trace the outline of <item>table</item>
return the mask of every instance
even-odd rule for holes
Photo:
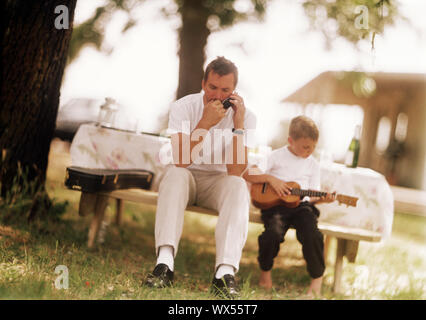
[[[381,233],[384,239],[389,238],[391,234],[394,214],[394,200],[392,191],[388,183],[383,175],[369,168],[349,168],[341,164],[329,162],[321,163],[321,188],[325,191],[337,191],[337,193],[358,197],[357,207],[347,207],[336,202],[329,204],[322,204],[318,205],[321,212],[320,221],[331,223],[337,225],[355,227]]]
[[[391,189],[383,175],[368,168],[348,168],[341,164],[321,161],[321,191],[336,191],[341,194],[358,197],[357,207],[347,207],[336,202],[329,204],[318,204],[321,213],[319,221],[335,225],[363,229],[381,233],[384,240],[390,236],[392,228],[394,208],[394,201]],[[154,177],[152,185],[152,190],[157,192],[159,183],[168,165],[166,159],[171,153],[170,138],[100,127],[94,124],[85,124],[80,126],[73,140],[70,151],[72,165],[90,168],[125,169],[144,169],[154,172]],[[249,152],[249,163],[263,165],[268,152],[259,154]]]

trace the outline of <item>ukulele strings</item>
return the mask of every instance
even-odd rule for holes
[[[325,196],[326,194],[326,192],[322,192],[310,190],[304,190],[296,188],[292,188],[291,190],[291,194],[295,195],[304,196],[314,196],[318,197]]]

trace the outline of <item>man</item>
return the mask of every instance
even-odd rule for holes
[[[244,105],[243,99],[235,91],[238,79],[238,70],[232,62],[222,57],[218,57],[207,66],[202,82],[202,92],[185,96],[172,104],[169,117],[169,131],[171,132],[172,150],[174,164],[168,168],[159,186],[159,194],[156,214],[155,233],[155,242],[157,262],[153,272],[149,274],[145,282],[150,287],[162,287],[171,285],[174,274],[174,259],[178,250],[178,244],[182,233],[185,207],[194,204],[213,209],[219,212],[215,233],[216,245],[216,253],[215,272],[212,283],[213,294],[221,294],[232,298],[239,293],[234,278],[239,268],[239,263],[247,235],[250,198],[246,182],[242,177],[247,167],[247,146],[253,147],[251,132],[256,128],[256,118]],[[222,102],[229,97],[232,106],[225,110]]]

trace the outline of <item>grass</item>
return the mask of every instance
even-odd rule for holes
[[[87,249],[87,235],[91,217],[79,218],[78,213],[79,193],[65,189],[63,183],[65,168],[69,163],[69,154],[62,144],[57,143],[52,145],[47,184],[49,194],[60,201],[68,200],[69,204],[61,222],[48,224],[41,229],[26,225],[0,225],[0,299],[141,299],[146,300],[215,299],[209,292],[215,257],[214,232],[216,217],[190,213],[186,214],[183,234],[175,264],[175,283],[173,287],[161,290],[154,290],[141,286],[142,280],[155,266],[154,235],[155,207],[126,202],[122,226],[116,226],[113,222],[113,202],[107,209],[108,225],[104,243],[91,250]],[[396,213],[391,238],[382,243],[361,242],[356,262],[352,264],[346,261],[342,281],[342,294],[333,294],[332,289],[334,254],[336,243],[332,241],[324,277],[323,294],[324,299],[399,299],[422,300],[426,298],[426,267],[425,234],[426,218],[402,213]],[[294,230],[289,230],[272,272],[275,288],[268,293],[257,286],[259,276],[257,260],[257,238],[264,228],[259,224],[250,224],[248,239],[245,246],[237,278],[242,288],[242,299],[257,299],[290,300],[304,299],[304,293],[310,281],[302,255],[300,244],[296,240]],[[57,289],[54,284],[60,274],[55,274],[55,268],[60,265],[67,266],[69,274],[69,289]]]

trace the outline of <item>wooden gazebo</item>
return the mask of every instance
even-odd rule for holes
[[[286,98],[282,102],[298,103],[303,106],[310,104],[320,104],[324,105],[333,104],[358,105],[364,110],[364,116],[361,143],[362,147],[359,162],[360,166],[369,167],[386,175],[392,184],[419,189],[426,189],[426,90],[426,74],[388,73],[370,73],[329,71],[320,74]],[[375,147],[379,121],[382,117],[386,117],[390,120],[391,126],[390,144],[388,150],[384,153],[377,152]],[[408,122],[405,138],[401,143],[395,135],[398,117],[401,113]],[[398,155],[396,146],[403,147],[402,152]]]

